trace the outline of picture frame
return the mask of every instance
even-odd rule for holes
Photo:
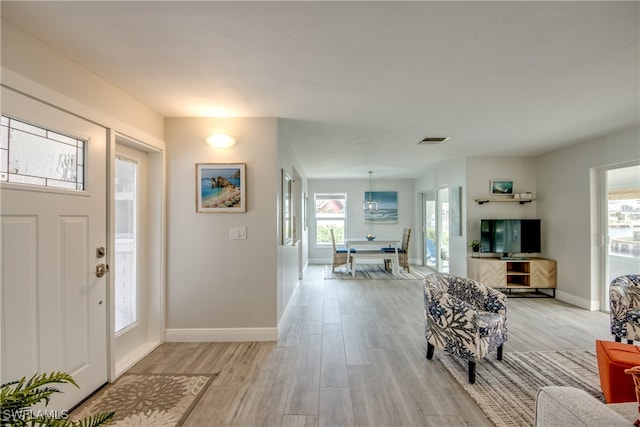
[[[196,163],[196,213],[242,213],[246,212],[246,163]]]
[[[450,223],[451,235],[456,236],[462,236],[462,208],[461,210],[462,202],[462,186],[455,186],[450,189],[449,204],[450,214],[449,212],[450,219]]]
[[[513,196],[514,193],[513,180],[503,179],[494,179],[490,181],[490,194],[493,196]]]
[[[291,244],[293,237],[292,214],[291,185],[291,177],[285,169],[282,169],[282,213],[281,218],[282,222],[281,226],[282,234],[282,239],[281,241],[282,245]]]
[[[303,227],[305,231],[308,230],[308,219],[309,215],[308,210],[308,197],[307,193],[303,193],[303,205],[302,214],[303,218],[302,223],[303,221]]]
[[[365,211],[364,216],[365,224],[396,224],[398,221],[398,191],[365,191],[364,200],[369,200],[370,197],[378,203],[378,209],[374,211]]]

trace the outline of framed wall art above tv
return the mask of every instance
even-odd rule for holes
[[[513,185],[513,180],[501,179],[495,179],[490,181],[490,194],[496,196],[504,195],[508,195],[512,196],[514,188]]]

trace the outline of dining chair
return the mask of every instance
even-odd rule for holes
[[[342,247],[338,248],[336,245],[334,231],[333,229],[330,229],[331,238],[333,251],[332,266],[332,272],[335,272],[335,268],[343,265],[347,265],[347,249]],[[353,253],[357,251],[351,247],[350,252]],[[353,268],[353,261],[351,258],[350,263]]]
[[[409,257],[409,246],[411,234],[411,227],[405,227],[403,231],[401,246],[397,251],[398,253],[399,263],[400,267],[403,267],[408,272],[410,272]],[[380,249],[384,252],[395,252],[395,247],[385,247]],[[391,268],[389,260],[385,260],[385,269],[388,270]]]

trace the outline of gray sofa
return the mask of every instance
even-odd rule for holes
[[[630,426],[639,417],[637,402],[611,404],[605,404],[595,398],[585,391],[571,387],[548,386],[540,388],[537,393],[535,413],[535,426],[539,427],[604,426],[609,427]]]

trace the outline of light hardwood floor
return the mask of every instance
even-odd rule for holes
[[[279,342],[223,343],[165,343],[132,368],[130,372],[218,374],[185,423],[188,427],[215,426],[492,426],[479,408],[436,358],[430,361],[425,359],[424,319],[421,281],[323,280],[323,266],[309,266],[290,309]],[[610,340],[608,315],[600,312],[589,312],[552,299],[509,298],[508,303],[508,321],[509,333],[505,351],[542,351],[568,349],[593,349],[596,338]]]

